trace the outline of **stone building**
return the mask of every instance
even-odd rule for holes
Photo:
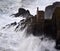
[[[37,8],[37,13],[34,17],[34,18],[32,22],[34,22],[33,25],[34,23],[33,30],[33,34],[36,35],[40,35],[44,32],[44,11],[39,11],[39,8]],[[41,33],[41,34],[40,34],[40,33]]]

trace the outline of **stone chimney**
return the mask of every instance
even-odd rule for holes
[[[39,7],[37,7],[37,21],[38,23],[38,19],[39,15],[38,17]]]

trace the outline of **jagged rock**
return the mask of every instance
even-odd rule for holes
[[[16,22],[12,22],[14,23],[12,23],[10,24],[14,26],[18,24]]]
[[[11,14],[14,15],[16,17],[22,16],[23,17],[31,17],[32,16],[29,11],[30,10],[26,10],[23,8],[19,8],[18,11],[19,12],[15,14]]]
[[[8,24],[1,29],[10,28],[12,26],[18,25],[17,24],[17,22],[13,22],[13,23]]]

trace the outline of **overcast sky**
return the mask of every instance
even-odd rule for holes
[[[39,2],[38,7],[40,7],[40,9],[44,10],[46,6],[53,4],[53,2],[60,2],[60,0],[42,0],[38,1],[38,4]]]
[[[44,10],[46,6],[53,4],[52,3],[57,1],[58,3],[60,0],[22,0],[22,4],[23,6],[29,8],[27,7],[33,8],[40,7],[41,10]]]
[[[30,10],[32,14],[36,13],[36,9],[38,6],[40,10],[45,10],[45,7],[49,5],[51,5],[55,2],[60,2],[60,0],[22,0],[22,7],[26,8]],[[33,11],[34,11],[34,12],[33,13]]]

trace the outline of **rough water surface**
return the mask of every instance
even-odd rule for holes
[[[38,6],[42,9],[44,10],[45,6],[42,5],[48,4],[46,5],[53,4],[51,3],[56,1],[54,1],[50,0],[52,1],[48,0],[50,1],[46,0],[47,2],[44,4],[42,4],[42,1],[44,3],[44,1],[41,0],[41,3],[40,2],[39,4],[40,0],[36,1],[37,0],[31,1],[33,0],[0,0],[0,51],[58,51],[54,48],[55,44],[55,41],[54,40],[50,40],[47,38],[43,38],[45,39],[41,41],[41,37],[45,37],[44,36],[36,37],[32,35],[28,35],[30,36],[26,37],[26,31],[25,33],[26,29],[25,29],[22,31],[15,32],[14,29],[15,31],[15,27],[18,25],[12,26],[9,28],[2,29],[2,27],[3,27],[8,24],[15,22],[18,22],[16,23],[20,22],[20,20],[24,19],[21,17],[16,18],[13,16],[9,16],[12,14],[17,12],[18,10],[18,8],[22,7],[26,9],[29,9],[32,15],[33,13],[33,15],[37,13],[36,12],[35,10],[37,10],[33,8],[36,8]]]

